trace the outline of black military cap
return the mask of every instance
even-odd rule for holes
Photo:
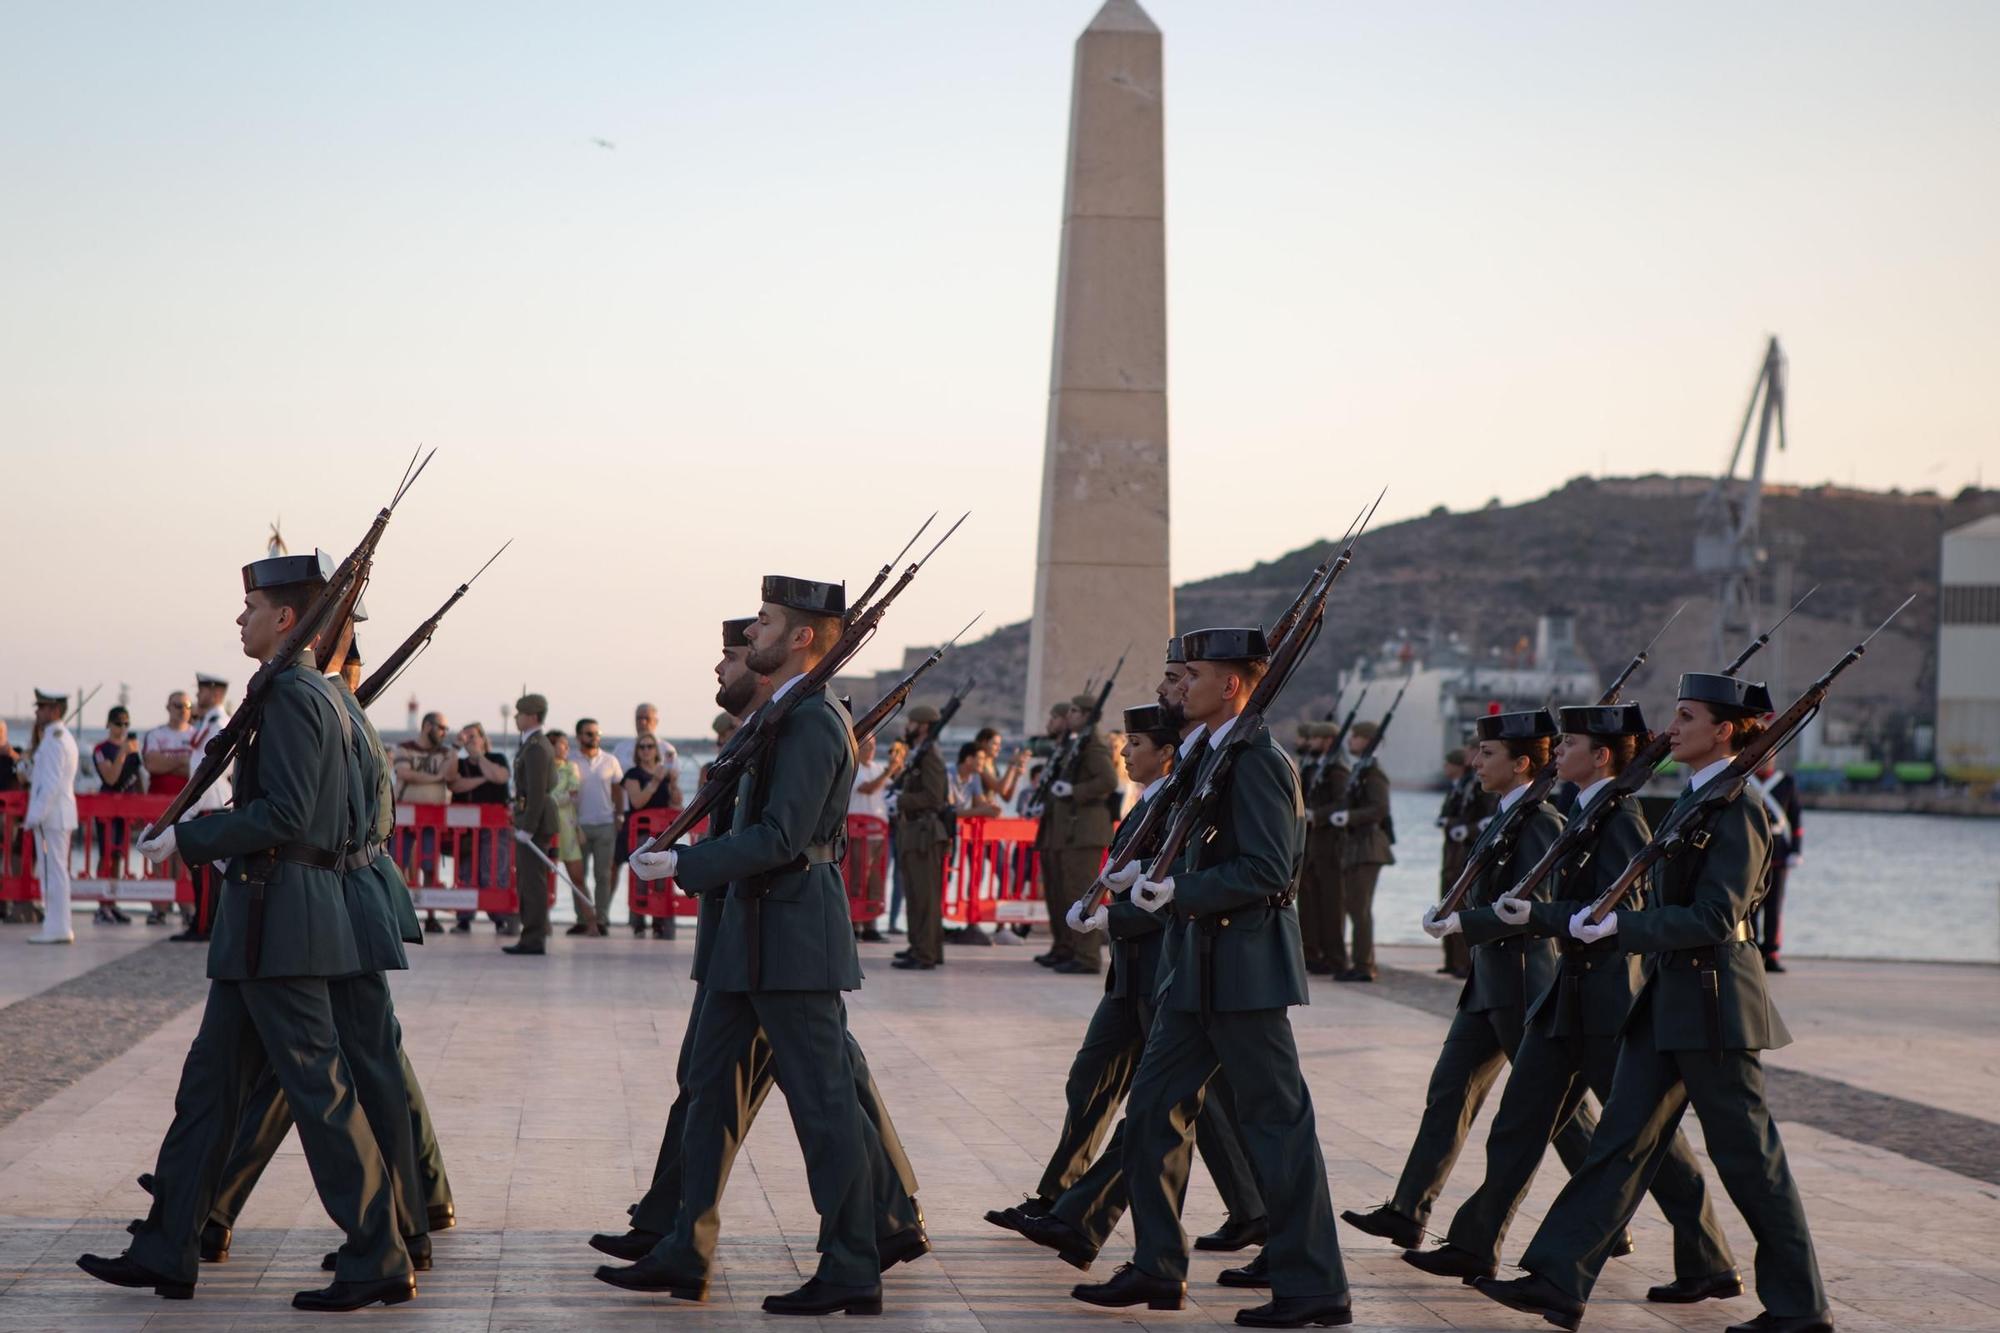
[[[1147,704],[1123,709],[1123,730],[1128,734],[1142,734],[1157,738],[1174,738],[1177,734],[1177,729],[1169,723],[1164,709],[1157,704]]]
[[[1184,664],[1187,660],[1185,655],[1182,640],[1178,635],[1168,640],[1165,652],[1165,661],[1170,664]]]
[[[1269,657],[1270,652],[1263,630],[1257,627],[1241,628],[1219,628],[1190,631],[1180,637],[1185,662],[1262,660]]]
[[[317,549],[313,554],[272,557],[257,561],[243,567],[245,592],[303,584],[324,584],[329,582],[340,564],[327,552]],[[351,618],[357,624],[368,619],[364,601],[358,598]]]
[[[1680,679],[1677,698],[1696,700],[1710,705],[1725,720],[1762,715],[1774,711],[1773,701],[1765,684],[1712,673],[1684,673]]]
[[[1639,704],[1617,704],[1612,705],[1566,706],[1559,709],[1559,724],[1562,732],[1600,737],[1641,736],[1648,733]]]
[[[760,598],[765,602],[817,615],[844,615],[846,607],[844,583],[833,583],[783,576],[764,576]]]
[[[749,627],[756,622],[754,617],[729,619],[722,622],[722,646],[726,648],[751,646],[747,632]]]
[[[1527,711],[1483,715],[1476,720],[1476,733],[1479,740],[1513,740],[1522,741],[1558,735],[1557,725],[1544,708]]]

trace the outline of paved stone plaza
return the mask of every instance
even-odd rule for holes
[[[774,1326],[757,1303],[812,1271],[815,1220],[782,1097],[770,1102],[730,1182],[715,1297],[705,1307],[618,1292],[593,1280],[589,1232],[620,1227],[656,1150],[688,999],[689,942],[559,940],[547,960],[504,958],[484,925],[476,935],[435,937],[395,988],[411,1051],[426,1083],[457,1196],[460,1226],[440,1236],[416,1303],[347,1317],[366,1328],[491,1329]],[[334,1318],[292,1312],[289,1294],[321,1283],[317,1258],[339,1240],[318,1206],[294,1138],[246,1210],[229,1264],[207,1270],[190,1304],[98,1285],[72,1267],[78,1253],[120,1251],[126,1220],[144,1209],[132,1177],[151,1166],[198,1010],[200,950],[83,926],[75,950],[28,950],[15,928],[0,932],[8,1006],[0,1030],[0,1329],[268,1328]],[[2000,1329],[2000,968],[1800,960],[1773,988],[1800,1042],[1773,1057],[1772,1096],[1805,1198],[1841,1329]],[[884,946],[869,946],[870,977],[851,1014],[919,1172],[935,1253],[887,1279],[884,1328],[1083,1329],[1141,1322],[1069,1300],[1075,1270],[980,1217],[1033,1186],[1060,1116],[1062,1076],[1098,987],[1089,979],[1045,975],[1022,949],[952,949],[941,973],[892,972]],[[1315,1005],[1295,1013],[1337,1208],[1383,1199],[1408,1145],[1452,988],[1430,974],[1432,951],[1390,949],[1391,972],[1374,988],[1315,983]],[[1341,1229],[1359,1328],[1533,1330],[1547,1326],[1408,1269],[1387,1245]],[[1608,1267],[1586,1329],[1717,1329],[1756,1313],[1755,1296],[1688,1309],[1648,1306],[1643,1288],[1666,1275],[1667,1228],[1648,1204],[1635,1222],[1639,1253]],[[1144,1315],[1151,1329],[1227,1323],[1245,1299],[1212,1283],[1225,1257],[1196,1258],[1186,1313]],[[1518,1255],[1561,1178],[1555,1164],[1539,1180],[1506,1248]],[[1479,1177],[1483,1118],[1436,1219],[1441,1224]],[[1202,1230],[1221,1220],[1215,1192],[1197,1169],[1185,1216]],[[1751,1241],[1725,1202],[1721,1211],[1747,1273]],[[1122,1262],[1130,1232],[1122,1227],[1093,1275]]]

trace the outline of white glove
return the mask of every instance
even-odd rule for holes
[[[527,830],[518,828],[513,831],[514,840],[523,845],[533,845],[535,840],[532,834]]]
[[[1328,823],[1334,828],[1346,828],[1349,823],[1349,812],[1345,810],[1338,810],[1331,813],[1328,818]]]
[[[1618,929],[1618,917],[1616,912],[1608,914],[1601,923],[1592,924],[1587,920],[1591,908],[1586,905],[1570,918],[1568,928],[1571,936],[1585,943],[1593,942],[1616,933]]]
[[[1146,911],[1155,911],[1173,900],[1175,893],[1175,880],[1170,876],[1158,882],[1142,876],[1136,883],[1132,891],[1132,900]]]
[[[1531,906],[1528,900],[1504,895],[1493,904],[1496,917],[1509,926],[1518,927],[1526,924],[1530,916]]]
[[[1108,922],[1108,908],[1102,904],[1087,917],[1082,914],[1083,901],[1080,899],[1069,907],[1065,920],[1072,932],[1087,933],[1103,930]]]
[[[673,877],[676,871],[677,851],[671,848],[664,850],[632,854],[628,863],[634,876],[649,882]]]
[[[170,825],[151,838],[142,839],[134,844],[137,851],[148,861],[156,864],[168,861],[175,855],[177,848],[177,834],[175,825]]]
[[[1453,825],[1449,830],[1448,837],[1453,843],[1464,843],[1470,835],[1470,827],[1463,824]]]
[[[1422,927],[1426,934],[1437,941],[1461,932],[1460,913],[1454,912],[1441,920],[1436,917],[1437,908],[1434,906],[1426,911],[1422,923]]]
[[[1056,780],[1051,784],[1050,789],[1052,795],[1060,799],[1069,799],[1075,790],[1073,784],[1066,780]]]
[[[1116,891],[1123,891],[1128,889],[1142,877],[1145,869],[1144,865],[1135,858],[1124,866],[1107,872],[1103,877],[1106,884]]]

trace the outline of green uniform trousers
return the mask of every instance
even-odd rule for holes
[[[1324,834],[1320,836],[1331,844],[1315,852],[1309,841],[1298,902],[1298,908],[1304,957],[1309,964],[1325,964],[1336,971],[1346,970],[1347,958],[1343,937],[1342,878],[1338,843]]]
[[[534,950],[545,949],[550,932],[549,894],[551,879],[549,868],[531,852],[517,847],[515,863],[519,904],[520,934],[516,947]]]
[[[1766,1109],[1761,1061],[1755,1051],[1659,1051],[1648,1014],[1627,1028],[1605,1110],[1585,1160],[1559,1194],[1520,1264],[1579,1300],[1586,1300],[1613,1246],[1673,1145],[1676,1128],[1691,1103],[1701,1124],[1707,1153],[1722,1183],[1755,1238],[1756,1291],[1767,1312],[1786,1318],[1824,1313],[1827,1301],[1802,1203],[1776,1126]]]
[[[411,1261],[398,1232],[387,1170],[357,1096],[341,1049],[328,980],[309,977],[243,981],[212,981],[200,1027],[186,1059],[175,1099],[175,1114],[156,1160],[154,1206],[129,1247],[131,1257],[149,1270],[177,1281],[196,1281],[200,1230],[212,1212],[216,1188],[241,1122],[243,1108],[259,1076],[269,1064],[290,1105],[298,1109],[301,1142],[322,1204],[347,1238],[337,1255],[337,1280],[368,1281],[411,1273]]]
[[[867,1153],[870,1163],[876,1234],[879,1242],[920,1224],[921,1214],[915,1200],[916,1176],[859,1045],[849,1032],[846,1045],[863,1114]],[[689,1096],[688,1073],[694,1035],[707,988],[698,987],[676,1065],[677,1094],[670,1110],[651,1185],[632,1214],[634,1228],[666,1235],[675,1227],[682,1197],[682,1149]],[[744,1139],[775,1082],[769,1042],[760,1035],[752,1044],[738,1078],[740,1123],[730,1129],[735,1142]]]
[[[1372,904],[1382,866],[1370,863],[1344,867],[1341,873],[1340,910],[1346,932],[1351,939],[1343,953],[1347,966],[1374,975],[1377,971],[1373,932]],[[1343,930],[1342,923],[1335,923],[1336,932]]]
[[[1483,1182],[1455,1213],[1446,1239],[1497,1267],[1501,1241],[1529,1187],[1554,1130],[1572,1119],[1587,1089],[1608,1104],[1620,1041],[1611,1035],[1558,1038],[1532,1025],[1522,1038],[1487,1141],[1487,1169]],[[1655,1201],[1674,1229],[1674,1275],[1685,1280],[1703,1278],[1735,1270],[1735,1261],[1714,1214],[1700,1168],[1683,1134],[1673,1131],[1650,1187]]]
[[[881,1270],[871,1210],[871,1172],[865,1147],[864,1118],[857,1098],[840,993],[829,991],[709,992],[702,1007],[688,1062],[689,1097],[682,1144],[682,1197],[675,1226],[652,1251],[653,1257],[692,1277],[706,1277],[712,1268],[722,1194],[746,1129],[742,1078],[759,1035],[769,1042],[774,1079],[785,1096],[806,1165],[810,1193],[821,1222],[816,1248],[821,1256],[815,1276],[841,1286],[874,1286]]]
[[[358,1096],[389,1171],[399,1214],[398,1227],[406,1238],[427,1233],[427,1210],[434,1201],[449,1203],[451,1196],[421,1090],[403,1048],[388,986],[381,972],[328,982],[335,1023]],[[216,1193],[211,1220],[233,1228],[248,1197],[293,1126],[294,1116],[273,1071],[264,1071],[244,1108],[236,1139]]]
[[[1126,1122],[1121,1119],[1093,1163],[1089,1155],[1128,1092],[1156,1012],[1151,1000],[1108,996],[1101,1000],[1071,1069],[1068,1087],[1069,1109],[1056,1152],[1039,1188],[1041,1197],[1051,1202],[1051,1210],[1101,1248],[1130,1205],[1124,1167]],[[1229,1217],[1247,1221],[1265,1217],[1265,1206],[1240,1140],[1233,1112],[1233,1093],[1219,1071],[1204,1097],[1196,1125],[1196,1146],[1221,1195]]]
[[[897,875],[903,890],[907,916],[908,942],[912,957],[920,961],[935,964],[943,962],[943,935],[942,902],[944,886],[944,857],[949,845],[937,843],[919,847],[904,847],[899,842],[897,854]]]
[[[1522,1043],[1524,1021],[1522,1009],[1512,1007],[1475,1012],[1460,1010],[1455,1013],[1431,1075],[1418,1131],[1389,1205],[1397,1212],[1422,1224],[1426,1223],[1461,1151],[1470,1128],[1501,1069]],[[1550,1140],[1567,1168],[1574,1173],[1584,1160],[1594,1122],[1588,1110],[1579,1105]]]
[[[1126,1124],[1124,1168],[1136,1236],[1135,1265],[1153,1277],[1184,1282],[1188,1267],[1188,1243],[1180,1221],[1197,1117],[1217,1072],[1228,1075],[1245,1148],[1266,1204],[1271,1236],[1265,1247],[1274,1295],[1284,1298],[1345,1296],[1348,1286],[1335,1235],[1334,1217],[1310,1094],[1303,1080],[1286,1008],[1202,1014],[1164,1008],[1156,1015],[1132,1089]]]

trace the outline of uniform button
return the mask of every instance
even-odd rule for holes
[[[1229,923],[1229,919],[1225,917],[1220,919],[1220,926],[1227,927]]]

